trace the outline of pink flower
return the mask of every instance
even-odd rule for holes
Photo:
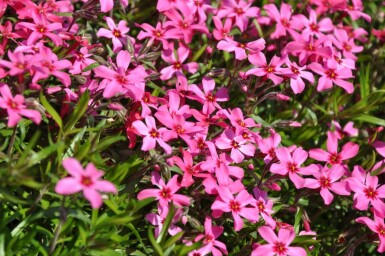
[[[251,255],[254,256],[275,256],[273,255],[282,256],[307,256],[306,250],[301,247],[297,247],[289,246],[295,238],[295,232],[283,228],[278,230],[278,236],[276,235],[271,227],[267,226],[263,226],[258,229],[258,233],[261,235],[264,240],[268,242],[268,244],[260,245],[256,247],[253,251]]]
[[[213,256],[222,256],[222,253],[226,255],[228,254],[225,244],[217,240],[216,240],[223,232],[223,227],[221,226],[212,226],[212,222],[211,218],[206,216],[204,226],[205,234],[201,234],[197,236],[194,240],[195,241],[199,241],[203,239],[203,245],[201,249],[199,249],[205,251],[207,250],[211,252],[212,252]]]
[[[338,138],[334,133],[329,131],[327,134],[328,138],[327,139],[327,147],[328,153],[322,149],[311,149],[309,152],[310,157],[314,159],[322,162],[326,162],[332,165],[341,165],[343,160],[346,160],[354,157],[358,153],[359,147],[358,145],[352,142],[348,142],[342,147],[341,152],[338,152]]]
[[[275,212],[272,210],[273,204],[272,200],[269,200],[267,196],[267,192],[259,189],[260,188],[256,187],[253,189],[253,193],[256,200],[256,208],[258,209],[259,213],[261,216],[270,227],[274,229],[276,227],[276,223],[274,219],[273,219],[271,215],[271,214]]]
[[[344,80],[347,79],[353,78],[351,70],[347,68],[342,68],[338,67],[337,63],[334,59],[329,59],[326,64],[327,65],[322,66],[321,64],[317,63],[311,63],[308,67],[316,73],[317,73],[321,76],[318,81],[317,91],[324,91],[332,88],[333,84],[335,84],[340,87],[344,89],[347,93],[351,94],[354,90],[354,85],[350,82]]]
[[[372,176],[370,172],[366,173],[364,169],[359,166],[355,166],[351,177],[347,179],[350,189],[355,192],[353,199],[354,199],[354,208],[361,210],[367,210],[369,203],[372,205],[377,215],[385,217],[385,203],[380,199],[385,197],[385,185],[379,186],[378,183],[378,176]]]
[[[219,196],[214,202],[210,208],[214,211],[212,216],[217,217],[221,216],[223,212],[231,212],[234,220],[234,230],[238,231],[242,229],[244,224],[241,216],[254,223],[258,220],[258,210],[252,205],[255,205],[255,199],[245,190],[241,190],[235,198],[232,193],[228,187],[223,187],[219,186],[217,189]],[[253,207],[247,207],[248,205]]]
[[[249,20],[251,18],[255,18],[259,16],[259,8],[254,6],[252,7],[251,8],[252,2],[241,1],[233,0],[228,0],[224,6],[223,8],[218,11],[217,16],[220,18],[226,17],[227,18],[235,18],[235,23],[237,26],[241,31],[242,32],[246,30],[248,26]]]
[[[9,127],[13,127],[18,124],[22,115],[33,121],[34,123],[39,124],[41,121],[41,117],[40,113],[36,110],[31,110],[26,108],[25,104],[25,100],[22,95],[18,94],[13,97],[9,87],[5,84],[0,83],[0,107],[7,110],[8,117],[8,121],[7,126]]]
[[[160,206],[158,208],[158,214],[154,213],[150,213],[145,216],[146,220],[148,220],[152,225],[156,226],[155,231],[155,238],[157,238],[163,228],[163,225],[166,219],[169,212],[169,208]],[[173,236],[182,231],[182,229],[174,224],[179,221],[182,213],[182,208],[177,208],[176,211],[168,230],[168,233],[172,236]]]
[[[153,197],[159,201],[160,206],[164,208],[168,208],[169,203],[171,202],[177,206],[190,205],[190,199],[186,196],[178,194],[175,194],[181,187],[177,180],[179,176],[175,174],[166,185],[158,172],[152,172],[151,180],[153,185],[155,185],[160,189],[147,189],[140,191],[137,197],[139,201],[140,200],[147,198]]]
[[[276,150],[281,141],[281,136],[277,133],[273,131],[272,133],[271,131],[271,136],[267,138],[264,138],[260,139],[257,141],[259,149],[263,153],[267,155],[264,157],[264,161],[265,163],[269,163],[272,159],[276,158]]]
[[[303,78],[307,80],[312,84],[314,83],[314,77],[312,73],[308,71],[305,71],[306,67],[306,66],[301,67],[296,64],[295,62],[291,62],[288,57],[287,59],[286,57],[286,65],[289,67],[282,70],[282,73],[290,78],[290,85],[294,93],[297,94],[303,92],[305,85],[304,81],[301,79]]]
[[[219,17],[215,16],[213,18],[213,23],[214,21],[215,28],[212,33],[213,33],[214,38],[219,41],[226,38],[230,37],[230,32],[232,28],[232,19],[228,18],[225,19],[225,23],[223,24]]]
[[[259,52],[265,48],[265,40],[262,38],[258,39],[258,40],[247,43],[239,43],[228,37],[226,37],[226,38],[218,43],[217,48],[228,52],[235,52],[235,58],[239,60],[242,60],[247,58],[246,50],[248,50],[250,54],[258,53]]]
[[[295,29],[300,30],[304,38],[307,38],[314,35],[318,37],[319,38],[324,36],[324,34],[323,33],[332,31],[334,28],[334,26],[330,18],[326,18],[322,19],[319,23],[317,20],[317,15],[315,11],[311,9],[309,11],[309,18],[301,14],[295,15],[292,18],[293,22],[292,20],[293,27],[295,27]]]
[[[276,6],[277,5],[271,4],[264,5],[264,9],[266,10],[269,17],[277,23],[275,31],[271,34],[271,39],[276,39],[283,36],[286,36],[286,31],[290,31],[292,28],[292,23],[291,18],[292,10],[291,5],[284,3],[282,3],[279,12],[278,10]]]
[[[320,188],[320,193],[326,205],[330,205],[334,197],[330,190],[339,195],[350,195],[350,192],[348,190],[348,185],[346,181],[342,181],[338,182],[345,172],[345,170],[342,166],[338,165],[333,165],[330,169],[325,166],[324,168],[319,167],[319,171],[312,174],[316,179],[312,179],[310,178],[306,179],[305,187],[312,188],[310,189]]]
[[[282,77],[277,76],[277,74],[282,74],[282,70],[281,65],[285,62],[285,58],[281,58],[277,56],[273,56],[273,57],[268,65],[264,54],[260,52],[260,53],[249,55],[249,60],[252,64],[256,66],[256,68],[251,69],[246,72],[246,76],[251,74],[260,77],[264,76],[269,79],[272,80],[275,85],[279,84],[283,81]]]
[[[108,30],[104,28],[100,28],[96,35],[99,37],[104,37],[112,39],[113,47],[113,51],[116,52],[122,50],[123,45],[127,45],[127,40],[135,41],[134,40],[126,35],[129,31],[130,30],[127,26],[127,24],[125,20],[121,20],[118,24],[118,26],[116,26],[114,20],[109,17],[105,17],[105,19],[110,30]]]
[[[330,37],[336,47],[337,48],[342,51],[344,57],[356,60],[357,58],[354,54],[354,53],[358,53],[363,51],[364,48],[361,46],[357,46],[354,41],[354,38],[350,37],[347,32],[343,29],[335,29],[334,34],[335,35]]]
[[[52,32],[62,29],[62,24],[57,22],[55,23],[49,23],[45,20],[44,20],[34,23],[24,22],[20,22],[14,27],[17,29],[22,27],[27,28],[32,31],[28,38],[27,43],[29,45],[33,44],[43,37],[47,37],[51,39],[55,44],[57,46],[61,45],[63,42],[62,38],[58,35]]]
[[[62,161],[63,166],[72,177],[66,177],[60,180],[56,185],[55,189],[56,193],[64,195],[68,195],[76,193],[83,190],[83,194],[86,199],[91,203],[92,208],[100,208],[102,204],[102,198],[99,192],[113,193],[116,194],[117,190],[114,184],[108,181],[100,180],[104,173],[96,168],[92,163],[88,164],[84,170],[83,168],[78,160],[74,158],[68,158]]]
[[[346,136],[352,137],[356,137],[357,136],[359,131],[358,129],[353,127],[354,123],[351,121],[350,121],[342,128],[338,122],[334,121],[332,121],[333,126],[334,124],[335,131],[336,132],[334,132],[339,140],[343,139]]]
[[[255,151],[255,147],[246,140],[241,136],[240,135],[236,136],[234,132],[230,129],[228,129],[224,131],[224,132],[215,142],[216,146],[220,149],[231,149],[231,157],[234,161],[236,163],[240,163],[244,160],[244,155],[250,156],[250,157],[254,156]]]
[[[217,103],[220,102],[228,101],[229,97],[228,95],[227,88],[222,87],[214,94],[215,85],[215,81],[214,80],[210,78],[204,77],[202,81],[203,91],[196,85],[193,85],[195,84],[189,86],[189,90],[193,92],[197,96],[189,97],[194,99],[203,104],[203,113],[209,114],[213,112],[215,109],[221,109],[220,105]]]
[[[382,253],[385,252],[385,229],[384,218],[376,215],[374,215],[374,221],[370,219],[367,217],[360,217],[356,219],[356,222],[367,225],[373,232],[377,233],[378,236],[380,240],[380,243],[378,247],[378,252]]]
[[[161,42],[163,45],[163,49],[168,49],[169,47],[169,41],[167,40],[174,39],[179,39],[180,37],[180,32],[179,32],[174,29],[165,29],[162,24],[161,22],[158,22],[155,28],[150,25],[146,23],[139,24],[135,24],[139,27],[143,29],[138,35],[137,37],[140,41],[146,38],[150,38],[148,44],[151,45],[155,42]]]
[[[371,22],[371,17],[367,14],[363,12],[364,8],[362,2],[362,0],[352,0],[353,5],[348,5],[346,9],[345,9],[353,20],[356,20],[360,18],[360,17],[364,18],[367,22]]]
[[[315,61],[314,57],[318,57],[331,58],[332,56],[332,48],[329,46],[325,46],[324,43],[330,39],[326,35],[318,39],[314,39],[314,36],[305,37],[299,34],[294,31],[291,31],[291,34],[294,40],[294,41],[290,42],[286,45],[285,50],[288,53],[295,54],[293,55],[299,56],[299,65],[305,65],[308,59]]]
[[[275,163],[271,165],[270,169],[271,173],[283,175],[289,174],[289,179],[293,182],[297,189],[302,188],[305,184],[305,180],[297,174],[307,175],[311,175],[317,168],[314,164],[306,167],[299,167],[304,163],[308,157],[308,153],[301,148],[296,148],[291,154],[289,149],[285,147],[280,148],[276,149],[276,156],[280,162],[279,164]]]
[[[169,154],[172,152],[172,148],[163,140],[163,133],[168,129],[164,128],[156,129],[155,119],[151,116],[146,116],[145,119],[146,124],[145,124],[141,121],[138,120],[133,122],[132,125],[135,128],[136,132],[143,136],[145,136],[143,139],[143,143],[141,149],[145,151],[147,151],[151,149],[154,149],[156,145],[156,142],[164,149],[167,154]]]
[[[114,0],[100,0],[101,12],[105,12],[104,13],[108,12],[112,10],[114,6]],[[125,7],[129,6],[128,5],[128,0],[120,0],[120,3]]]
[[[198,63],[194,62],[183,64],[187,59],[190,53],[190,49],[181,43],[178,48],[175,55],[174,44],[170,42],[168,50],[162,51],[162,59],[172,65],[162,69],[160,79],[162,80],[166,80],[170,79],[173,75],[180,76],[184,76],[183,69],[190,73],[195,73],[199,67]]]
[[[131,57],[128,51],[120,51],[116,58],[117,66],[115,71],[105,66],[100,66],[94,69],[96,77],[101,77],[107,79],[108,81],[105,85],[103,97],[110,98],[118,94],[126,93],[133,99],[137,101],[142,99],[144,95],[144,86],[145,88],[144,80],[147,75],[144,67],[140,65],[131,70],[128,68],[131,63]]]

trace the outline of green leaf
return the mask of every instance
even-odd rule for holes
[[[157,239],[157,242],[161,244],[165,241],[166,236],[168,232],[168,230],[172,222],[172,220],[174,217],[175,212],[175,208],[173,204],[171,203],[168,214],[163,224],[162,229]]]
[[[162,249],[165,250],[166,250],[173,245],[175,245],[176,242],[183,236],[184,232],[182,231],[178,233],[170,238],[162,245]]]
[[[141,217],[141,216],[138,215],[134,216],[129,216],[129,214],[128,213],[124,213],[115,216],[106,218],[102,218],[97,220],[95,229],[99,229],[99,228],[117,225],[125,225]]]
[[[148,227],[148,237],[155,251],[159,256],[163,256],[164,254],[163,250],[162,249],[158,243],[155,239],[153,232],[154,228],[150,227]]]
[[[94,151],[100,152],[104,150],[113,144],[117,143],[117,142],[126,140],[126,137],[121,135],[117,135],[115,136],[109,136],[99,141],[96,147],[93,151],[96,152]]]
[[[198,60],[200,56],[204,53],[207,47],[207,44],[204,44],[199,50],[195,52],[191,61],[194,62]]]
[[[100,66],[100,63],[99,62],[95,62],[91,64],[86,67],[82,70],[82,72],[86,72],[91,70],[95,68]]]
[[[75,125],[80,118],[83,117],[83,116],[86,111],[88,107],[88,104],[90,97],[89,91],[87,89],[81,96],[74,110],[70,116],[69,119],[64,128],[64,134],[67,134],[68,131],[72,130]]]
[[[376,125],[385,126],[385,120],[377,117],[365,114],[360,114],[360,115],[353,117],[353,120],[361,121],[374,124]]]
[[[197,242],[195,243],[190,246],[182,245],[178,245],[176,246],[176,250],[178,251],[177,255],[186,255],[190,252],[199,248],[201,248],[202,244],[201,242]]]
[[[60,128],[61,130],[62,128],[62,120],[60,116],[54,108],[50,105],[48,101],[45,97],[43,93],[43,91],[41,91],[40,94],[40,101],[41,103],[47,111],[57,124]]]
[[[300,220],[301,222],[303,212],[301,207],[297,207],[297,211],[295,216],[294,227],[295,233],[298,234],[300,229]]]

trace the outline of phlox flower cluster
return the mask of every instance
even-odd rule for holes
[[[6,15],[5,10],[15,12],[18,19],[14,22],[8,20],[1,23],[0,100],[1,116],[9,127],[16,127],[23,117],[35,123],[49,122],[50,116],[30,99],[38,95],[60,99],[60,116],[65,119],[70,113],[69,105],[75,103],[87,91],[91,95],[87,114],[99,117],[107,112],[115,112],[128,139],[128,148],[151,158],[151,168],[147,169],[148,182],[139,188],[136,199],[154,198],[156,206],[146,217],[158,237],[172,205],[177,209],[167,233],[173,236],[189,225],[187,220],[199,216],[204,231],[180,239],[185,245],[200,241],[203,246],[189,254],[195,256],[212,254],[216,256],[229,254],[228,246],[220,240],[229,226],[235,233],[249,227],[257,233],[257,243],[253,243],[251,255],[306,255],[312,247],[296,245],[294,239],[301,234],[292,227],[293,223],[280,223],[273,208],[277,201],[269,196],[282,190],[279,180],[287,180],[294,189],[319,194],[325,205],[331,205],[336,196],[351,197],[354,209],[373,215],[356,219],[378,235],[380,242],[378,252],[385,252],[385,189],[376,175],[385,171],[381,162],[371,169],[349,164],[359,152],[360,146],[353,141],[360,133],[351,121],[342,127],[338,120],[331,121],[322,141],[313,149],[283,142],[280,127],[269,126],[258,120],[248,108],[251,99],[255,105],[268,101],[286,102],[308,90],[326,96],[340,87],[343,93],[353,94],[358,54],[363,52],[367,34],[365,30],[347,25],[343,20],[334,21],[329,14],[344,15],[349,19],[370,22],[371,17],[364,13],[361,1],[307,1],[300,12],[287,3],[259,5],[259,1],[233,0],[221,1],[197,0],[158,0],[156,7],[160,18],[154,23],[136,23],[130,27],[126,20],[120,20],[113,15],[113,10],[128,7],[129,1],[102,0],[98,1],[40,1],[38,5],[33,1],[8,0],[0,3],[0,16]],[[93,208],[100,208],[104,202],[101,193],[119,194],[116,184],[100,179],[104,173],[88,162],[84,170],[81,163],[73,157],[67,157],[61,163],[70,176],[59,178],[54,191],[62,196],[82,192]],[[93,39],[85,38],[78,18],[98,17],[98,10],[104,13],[98,21],[103,26],[95,29]],[[225,65],[214,69],[211,59],[223,57],[234,64],[231,73]],[[283,126],[290,129],[302,126],[301,120],[294,117]],[[385,142],[378,141],[373,144],[378,153],[385,158]],[[231,102],[237,97],[235,93],[242,95],[247,105],[232,106]],[[72,13],[76,6],[81,6],[76,17],[60,16],[56,13]],[[309,223],[302,232],[316,236]],[[272,33],[263,33],[269,27]],[[202,200],[207,207],[200,206]]]

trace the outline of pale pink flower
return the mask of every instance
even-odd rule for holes
[[[235,58],[239,60],[242,60],[247,58],[246,49],[250,54],[254,54],[259,52],[265,48],[265,39],[261,38],[252,42],[244,43],[237,42],[230,38],[231,37],[227,37],[221,41],[217,44],[217,48],[228,52],[235,52]]]
[[[380,240],[380,243],[378,247],[378,252],[382,253],[385,252],[385,229],[384,218],[376,215],[374,215],[374,221],[371,219],[367,217],[360,217],[356,219],[356,222],[367,225],[375,234],[376,232]]]
[[[203,234],[198,235],[194,240],[195,241],[199,241],[203,239],[202,243],[202,247],[200,250],[206,251],[206,250],[210,251],[213,255],[214,256],[222,256],[222,253],[226,255],[228,254],[225,244],[217,240],[216,240],[223,232],[223,227],[221,226],[214,226],[212,225],[212,221],[210,217],[206,216],[204,225],[204,229],[205,233]]]
[[[98,38],[99,37],[104,37],[112,39],[113,46],[113,50],[114,52],[118,52],[123,49],[123,45],[127,45],[127,40],[135,41],[130,37],[126,35],[129,31],[130,30],[127,26],[127,22],[124,20],[119,21],[118,25],[116,27],[116,25],[112,18],[108,17],[105,17],[105,19],[109,28],[109,30],[101,27],[97,33]]]

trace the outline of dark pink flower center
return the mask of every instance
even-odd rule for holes
[[[275,148],[273,147],[268,150],[268,155],[272,158],[276,157]]]
[[[331,69],[330,69],[325,72],[325,73],[327,77],[331,79],[336,79],[337,77],[337,73],[336,75],[335,70]]]
[[[173,65],[174,69],[179,70],[181,69],[181,63],[179,62],[175,62]]]
[[[275,66],[270,65],[266,67],[265,70],[267,73],[271,73],[275,71]]]
[[[329,155],[329,163],[333,165],[334,164],[341,164],[341,158],[340,154],[336,153],[333,153]]]
[[[295,173],[299,171],[299,170],[296,163],[289,162],[288,164],[287,162],[287,169],[290,171],[288,172]]]
[[[273,247],[273,252],[279,255],[286,255],[287,249],[286,245],[284,243],[280,242],[275,242],[274,246]]]
[[[310,29],[315,32],[318,32],[318,25],[314,23],[311,23],[310,25]]]
[[[215,102],[215,96],[214,96],[210,93],[209,92],[206,96],[207,101],[211,102]]]
[[[120,31],[116,29],[114,29],[113,32],[113,36],[118,38],[122,37],[122,35]]]
[[[159,132],[155,129],[153,128],[149,133],[152,138],[159,138]]]
[[[383,225],[379,224],[376,228],[377,232],[379,235],[380,236],[385,237],[385,227]]]
[[[82,176],[81,179],[81,184],[87,187],[91,186],[93,183],[92,179],[90,177],[86,176]]]
[[[290,26],[290,24],[286,18],[282,18],[284,19],[281,19],[281,23],[284,27],[289,28]]]
[[[244,14],[244,12],[242,8],[234,8],[234,11],[237,15],[242,16],[240,15]]]
[[[128,79],[125,77],[121,75],[117,75],[115,78],[118,83],[122,85],[124,85],[128,83]]]
[[[239,212],[241,210],[240,203],[234,200],[231,200],[229,204],[230,209],[234,212]]]
[[[231,145],[234,149],[236,149],[240,147],[239,143],[234,140],[232,140]]]
[[[266,209],[265,208],[264,202],[260,201],[258,201],[257,204],[257,206],[260,212],[262,212]]]
[[[209,243],[214,240],[214,237],[211,235],[208,234],[205,236],[204,243],[205,244]]]
[[[378,192],[371,187],[367,188],[365,188],[364,191],[366,197],[370,199],[376,199],[378,195]]]
[[[174,126],[174,129],[177,134],[182,134],[186,131],[185,130],[181,125],[178,125]]]
[[[11,100],[10,99],[7,103],[8,107],[12,109],[17,109],[18,108],[18,104],[15,102]]]
[[[331,182],[330,178],[326,177],[321,177],[319,181],[321,188],[329,188],[331,186]]]
[[[167,199],[171,199],[171,190],[168,188],[163,188],[160,192],[160,196],[164,199],[169,200]]]

